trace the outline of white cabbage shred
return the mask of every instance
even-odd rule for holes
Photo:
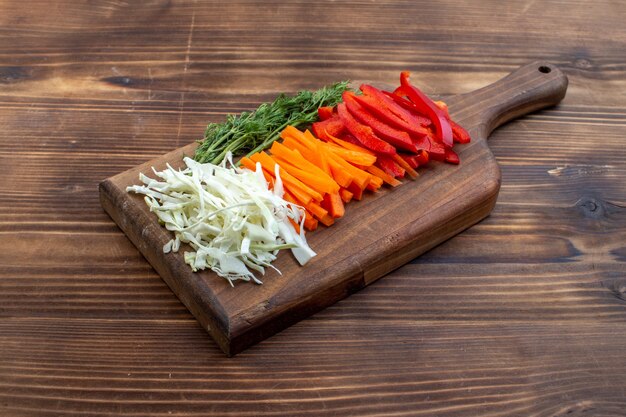
[[[163,253],[178,252],[181,242],[189,244],[194,251],[184,253],[184,259],[194,271],[210,268],[233,285],[234,280],[261,282],[252,271],[264,274],[267,267],[275,268],[270,263],[275,260],[280,249],[290,248],[294,256],[302,266],[317,254],[307,245],[303,230],[304,214],[301,208],[283,200],[283,188],[278,166],[275,173],[277,180],[270,191],[259,164],[254,171],[237,168],[232,164],[232,158],[229,154],[220,165],[201,164],[188,157],[183,158],[187,168],[177,171],[168,164],[166,169],[160,172],[152,169],[158,180],[140,174],[140,180],[144,185],[127,186],[127,191],[145,195],[145,200],[150,209],[167,229],[174,232],[175,237],[163,246]],[[289,218],[300,225],[300,233],[296,232]]]

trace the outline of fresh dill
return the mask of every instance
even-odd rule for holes
[[[313,123],[317,120],[317,108],[327,106],[333,106],[341,101],[342,93],[348,89],[348,80],[327,86],[315,91],[301,91],[296,96],[290,97],[282,94],[271,103],[263,103],[255,110],[251,112],[244,112],[239,115],[229,115],[224,123],[211,123],[207,126],[204,137],[193,156],[197,162],[219,164],[229,151],[235,156],[246,154],[251,155],[268,147],[279,137],[282,130],[289,125],[299,127]]]

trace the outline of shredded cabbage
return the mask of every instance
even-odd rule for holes
[[[302,266],[317,254],[308,246],[303,232],[304,214],[302,208],[286,201],[282,197],[284,193],[278,165],[275,172],[276,182],[270,191],[259,164],[254,171],[234,167],[230,153],[219,166],[208,163],[201,164],[188,157],[183,158],[187,168],[177,171],[168,164],[166,169],[160,172],[152,168],[157,180],[140,174],[139,178],[144,185],[127,186],[127,191],[145,195],[144,200],[166,229],[174,232],[175,237],[164,245],[163,253],[178,252],[181,242],[191,245],[194,251],[184,253],[184,260],[195,271],[209,268],[229,281],[232,286],[235,280],[253,281],[262,284],[252,271],[265,275],[265,268],[270,267],[280,272],[271,265],[280,250],[290,248],[294,256]],[[290,218],[301,226],[299,234],[291,223]]]

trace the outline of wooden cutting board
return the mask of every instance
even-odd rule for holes
[[[125,191],[128,185],[137,184],[140,171],[152,177],[151,167],[161,170],[168,163],[175,167],[182,166],[182,155],[192,155],[197,144],[192,144],[107,179],[100,184],[100,200],[104,208],[227,355],[233,355],[362,288],[486,217],[494,206],[500,187],[501,177],[498,165],[485,142],[491,131],[507,121],[535,110],[557,104],[564,96],[568,85],[567,77],[550,63],[536,62],[522,67],[496,83],[470,93],[443,98],[448,104],[452,118],[467,129],[473,138],[471,144],[455,146],[462,162],[458,166],[434,162],[420,171],[420,177],[416,181],[406,180],[397,188],[384,190],[347,205],[346,216],[327,229],[323,227],[307,235],[308,243],[319,254],[303,268],[299,266],[289,251],[282,251],[274,264],[282,273],[282,277],[270,270],[263,278],[264,285],[240,282],[233,287],[212,272],[193,273],[183,259],[183,247],[179,253],[163,254],[162,246],[172,238],[172,234],[157,223],[156,216],[148,211],[142,197]]]

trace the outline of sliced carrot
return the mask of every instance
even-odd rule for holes
[[[299,168],[290,163],[289,161],[279,157],[273,156],[274,161],[280,165],[282,172],[286,172],[288,173],[321,194],[336,192],[339,190],[340,186],[332,179],[328,180],[320,177],[317,173],[312,173]]]
[[[293,195],[289,191],[285,191],[285,200],[286,200],[295,204],[303,206],[305,210],[309,215],[319,219],[326,217],[329,214],[327,210],[320,205],[314,202],[315,201],[311,201],[307,204],[305,204],[301,201],[298,201],[297,196]]]
[[[323,217],[327,215],[327,211],[320,206],[313,202],[309,202],[309,204],[303,207],[304,211],[304,226],[306,230],[312,231],[316,229],[318,224],[318,220],[317,220],[309,209],[309,208],[314,207],[312,209],[319,208],[319,214]],[[303,206],[302,202],[299,202],[295,196],[289,192],[290,191],[285,190],[284,199],[289,202],[299,206]]]
[[[309,140],[310,144],[315,144],[315,151],[311,158],[316,158],[318,162],[318,166],[325,172],[328,174],[331,174],[330,167],[326,158],[324,154],[321,152],[322,146],[325,143],[314,137],[312,133],[307,129],[304,133],[304,137]]]
[[[345,188],[341,188],[339,192],[340,195],[343,202],[347,204],[348,203],[352,200],[353,194]]]
[[[331,175],[336,183],[342,187],[346,188],[349,184],[353,182],[354,178],[347,170],[341,167],[339,163],[331,162],[331,157],[327,156],[328,151],[323,148],[320,151],[326,161],[327,161]]]
[[[285,184],[292,188],[292,193],[294,187],[310,195],[314,201],[322,201],[323,195],[307,185],[295,177],[289,174],[290,173],[283,169],[280,172],[281,178]],[[260,162],[264,169],[265,169],[271,173],[274,173],[276,163],[273,158],[263,151],[252,155],[251,154],[250,159],[255,162]]]
[[[363,192],[364,190],[355,183],[353,183],[347,187],[348,191],[352,193],[353,195],[353,199],[360,201],[362,198]]]
[[[328,211],[333,218],[338,218],[342,217],[345,213],[345,207],[339,193],[335,193],[327,194],[324,197],[323,204],[325,203],[327,207],[326,207]]]
[[[355,165],[365,166],[369,166],[373,165],[376,161],[376,156],[371,154],[359,151],[351,150],[347,149],[335,144],[331,143],[324,143],[324,148],[325,148],[341,157],[347,161]]]
[[[355,167],[344,160],[338,156],[330,152],[327,153],[329,162],[334,173],[334,169],[344,169],[349,174],[353,177],[353,182],[355,182],[360,188],[364,189],[369,181],[371,175],[365,171]]]
[[[309,204],[313,201],[313,197],[309,194],[298,188],[288,184],[284,184],[285,190],[290,192],[294,197],[298,203],[306,207]]]
[[[384,182],[381,178],[374,175],[372,175],[370,179],[370,181],[369,185],[372,185],[375,190],[376,188],[376,190],[382,186]]]
[[[313,231],[317,229],[318,225],[318,220],[314,218],[313,217],[310,213],[306,213],[304,221],[304,226],[306,230]]]
[[[246,157],[244,157],[240,159],[240,161],[241,165],[248,169],[252,171],[256,171],[256,163]],[[274,176],[269,174],[266,170],[263,169],[261,170],[263,174],[265,179],[272,188],[275,180]]]
[[[292,125],[288,125],[281,133],[281,138],[289,137],[290,136],[298,140],[300,140],[304,139],[304,133]]]
[[[418,177],[418,173],[400,156],[401,155],[396,154],[393,157],[394,161],[399,165],[414,179]]]
[[[320,167],[313,162],[307,160],[299,150],[293,150],[278,142],[274,142],[270,150],[273,155],[280,157],[288,161],[293,165],[299,168],[319,175],[322,177],[327,177],[328,180],[332,180]]]
[[[321,156],[321,158],[328,167],[329,171],[336,183],[345,188],[353,181],[355,176],[358,177],[357,183],[365,189],[365,181],[368,177],[367,173],[352,166],[341,156],[351,155],[353,159],[357,160],[366,164],[372,164],[375,160],[375,156],[371,155],[369,151],[355,145],[349,144],[354,147],[346,152],[334,152],[335,155],[330,154],[331,150],[326,147],[328,144],[320,141],[311,134],[308,130],[303,133],[293,127],[289,132],[281,136],[285,137],[289,144],[304,152],[304,147]],[[310,156],[305,159],[312,160],[314,156]],[[337,149],[342,149],[336,145],[332,145]],[[300,146],[295,145],[296,142]]]
[[[381,179],[386,183],[394,187],[395,187],[401,184],[401,182],[386,173],[379,168],[375,166],[367,167],[367,171],[375,176],[380,178]]]
[[[334,218],[328,214],[322,218],[319,219],[319,222],[328,227],[334,224]]]
[[[301,229],[300,228],[299,224],[295,222],[292,218],[288,218],[289,221],[292,225],[298,234],[299,234]]]
[[[328,211],[320,205],[314,202],[312,202],[305,206],[305,207],[312,215],[319,219],[321,219],[328,215]]]
[[[319,152],[311,152],[307,147],[300,147],[302,151],[301,153],[299,149],[292,149],[278,142],[274,142],[270,150],[274,155],[287,161],[296,167],[316,175],[320,178],[331,182],[335,180],[321,167],[321,160],[322,158]]]

